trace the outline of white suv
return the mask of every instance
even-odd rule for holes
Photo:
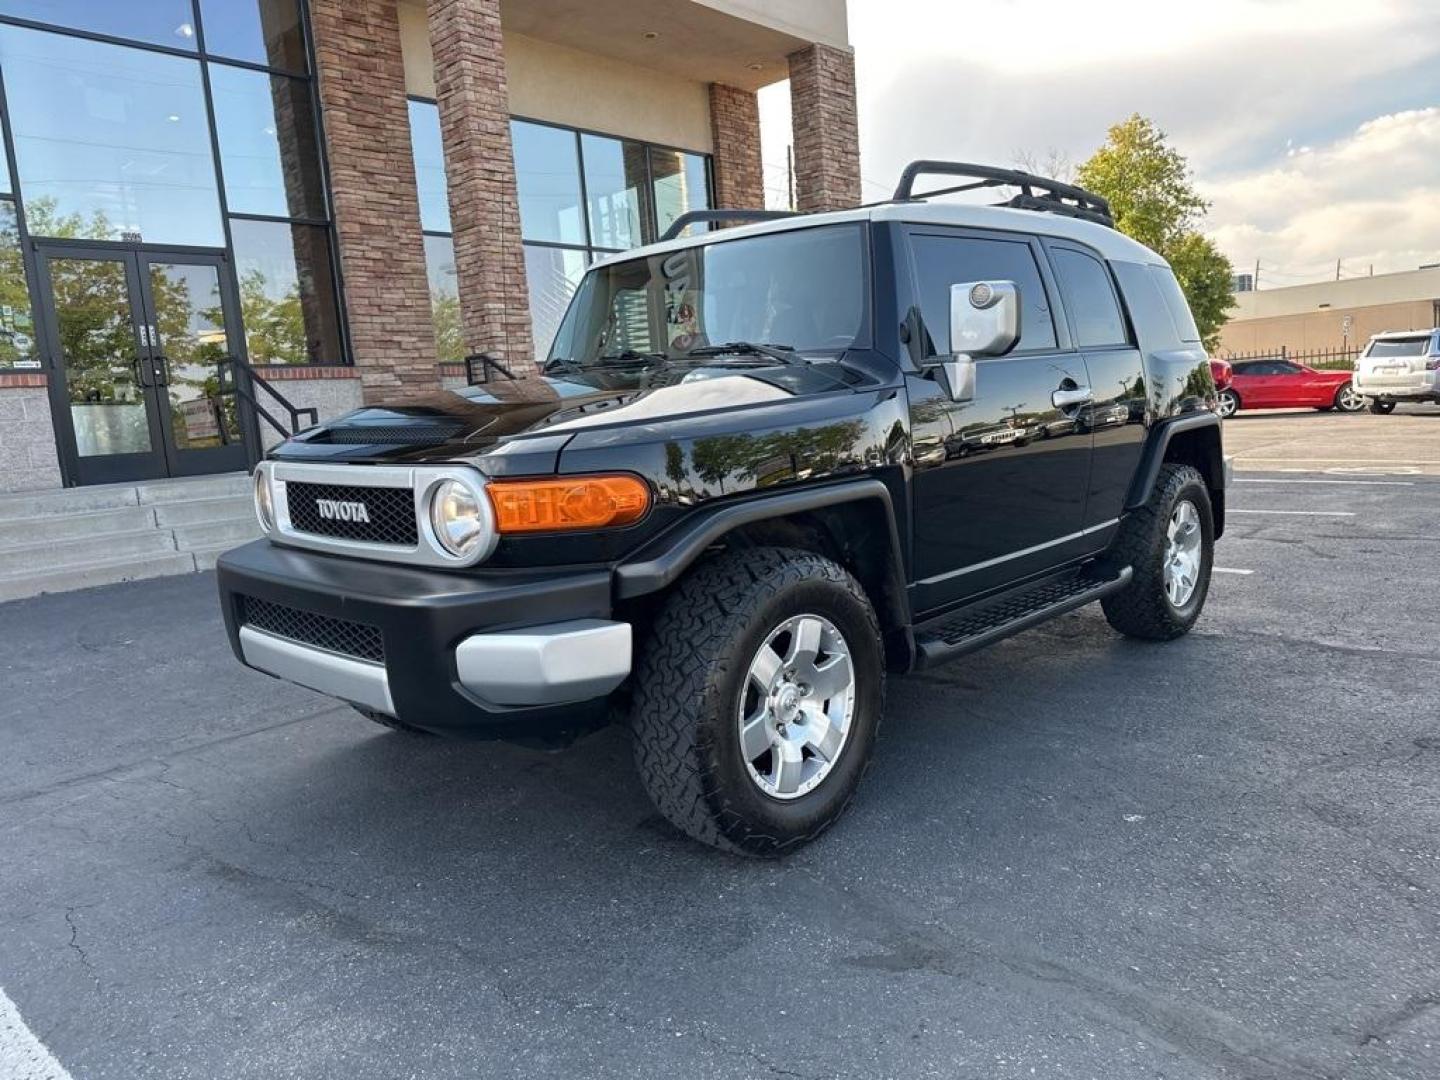
[[[1357,362],[1354,377],[1354,389],[1370,400],[1370,411],[1379,414],[1391,413],[1398,401],[1440,402],[1440,328],[1430,330],[1380,333],[1372,337]]]

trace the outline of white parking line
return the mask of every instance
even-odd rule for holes
[[[1236,478],[1233,483],[1263,483],[1345,485],[1385,486],[1415,486],[1413,481],[1354,480],[1348,479],[1301,479],[1279,478]]]
[[[0,1076],[17,1080],[72,1080],[71,1074],[59,1063],[45,1046],[26,1025],[13,1001],[0,988]]]
[[[1247,576],[1251,575],[1256,572],[1252,569],[1241,569],[1215,566],[1211,568],[1213,573]]]
[[[1327,516],[1350,517],[1356,516],[1356,512],[1276,510],[1268,509],[1228,509],[1227,514],[1271,514],[1295,516]]]

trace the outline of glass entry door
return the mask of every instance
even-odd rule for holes
[[[228,266],[223,256],[48,244],[37,243],[44,313],[52,355],[52,399],[75,479],[81,485],[245,469],[247,462],[235,397],[219,395],[219,360],[229,355],[237,333]]]

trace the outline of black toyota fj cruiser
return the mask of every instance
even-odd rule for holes
[[[255,470],[256,509],[266,536],[221,558],[218,581],[233,649],[245,664],[351,702],[367,717],[393,728],[523,739],[564,736],[618,715],[631,727],[639,773],[660,812],[690,836],[735,852],[774,854],[814,837],[840,815],[866,768],[881,719],[885,676],[940,663],[1098,599],[1111,626],[1132,637],[1163,641],[1185,633],[1200,614],[1223,521],[1227,469],[1207,357],[1175,276],[1160,257],[1112,229],[1106,202],[1085,190],[1007,169],[916,161],[889,202],[851,211],[793,216],[661,242],[596,263],[585,274],[538,375],[511,379],[500,374],[421,403],[363,409],[294,436]],[[1019,191],[997,207],[930,201],[935,194],[1006,185]],[[920,174],[960,177],[955,186],[915,195]],[[676,225],[770,215],[714,210]]]

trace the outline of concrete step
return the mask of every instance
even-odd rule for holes
[[[109,560],[78,567],[59,569],[46,573],[25,573],[0,576],[0,602],[21,599],[51,592],[63,592],[133,580],[193,572],[197,558],[193,554],[172,551],[168,553]]]
[[[250,491],[250,480],[247,473],[238,472],[208,476],[148,481],[135,485],[139,504],[146,505],[177,503],[230,496],[248,496]]]
[[[252,498],[248,488],[243,495],[201,499],[185,502],[157,504],[153,508],[154,519],[162,526],[184,526],[223,521],[246,520],[254,522],[255,518]]]
[[[40,516],[82,514],[139,505],[138,493],[134,484],[119,485],[103,485],[0,496],[0,522]]]
[[[78,514],[50,514],[11,519],[0,519],[0,551],[22,546],[29,546],[57,541],[93,537],[122,532],[130,532],[155,527],[155,511],[152,507],[130,506],[117,509],[99,510]]]
[[[195,562],[195,570],[200,571],[213,570],[220,555],[235,548],[238,544],[228,543],[199,547],[190,552]]]
[[[176,548],[181,551],[193,551],[218,545],[238,546],[261,535],[259,525],[252,514],[237,520],[219,521],[176,527],[173,531]]]
[[[8,547],[0,551],[0,576],[27,574],[45,575],[59,569],[106,563],[125,557],[141,557],[176,552],[175,540],[170,530],[152,529],[110,534],[100,536]]]

